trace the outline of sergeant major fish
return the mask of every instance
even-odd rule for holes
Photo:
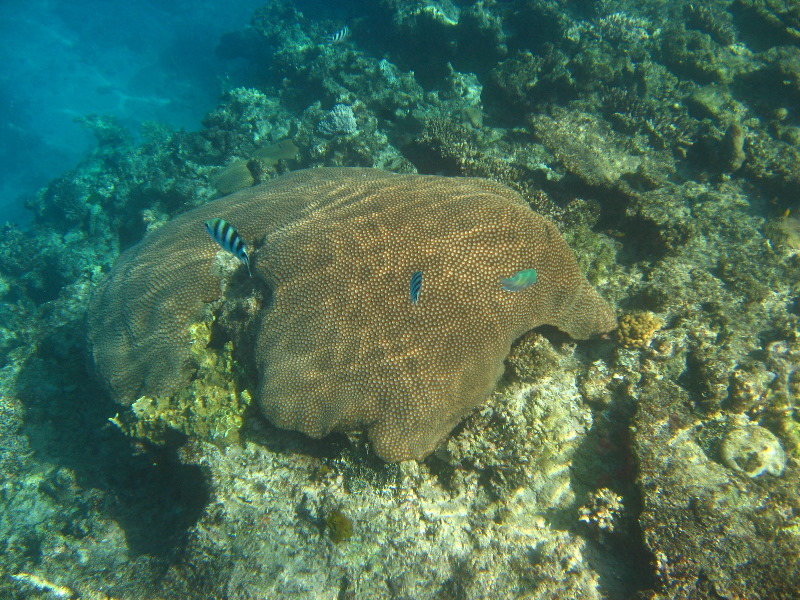
[[[421,289],[423,273],[420,271],[416,271],[411,275],[410,282],[409,290],[410,298],[411,303],[415,305],[418,301]]]
[[[344,27],[326,37],[326,43],[329,45],[334,45],[339,43],[346,39],[349,35],[349,28],[345,25]]]
[[[235,228],[223,219],[219,218],[216,218],[205,221],[205,225],[209,234],[216,243],[225,250],[238,258],[247,267],[248,273],[252,278],[249,259],[244,242]]]

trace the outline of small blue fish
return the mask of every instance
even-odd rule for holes
[[[252,277],[249,258],[245,246],[244,242],[235,228],[223,219],[219,218],[215,218],[204,222],[207,230],[210,235],[218,245],[241,260],[247,268],[250,277]]]
[[[346,39],[349,35],[349,28],[345,25],[344,27],[326,37],[326,43],[329,45],[334,45],[339,43]]]
[[[411,275],[410,282],[410,300],[412,304],[416,305],[418,301],[421,289],[423,273],[420,271],[416,271]]]
[[[527,269],[519,271],[509,278],[501,278],[500,282],[504,291],[515,292],[523,290],[537,282],[537,273],[536,269]]]

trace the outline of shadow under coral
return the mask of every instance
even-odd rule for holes
[[[18,383],[18,393],[25,407],[23,431],[27,436],[37,462],[74,472],[77,485],[81,490],[99,490],[103,499],[99,504],[95,518],[115,520],[124,531],[130,556],[147,555],[167,557],[180,549],[187,529],[197,521],[208,499],[208,493],[202,472],[198,467],[179,464],[176,455],[176,444],[145,452],[133,447],[131,441],[107,421],[118,409],[87,373],[81,322],[73,322],[69,325],[51,330],[23,366]],[[60,508],[67,514],[76,498],[64,497]]]

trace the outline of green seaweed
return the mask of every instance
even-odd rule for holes
[[[334,543],[339,543],[350,539],[353,535],[353,523],[351,519],[345,515],[342,511],[337,509],[328,513],[325,518],[325,524],[330,537]]]

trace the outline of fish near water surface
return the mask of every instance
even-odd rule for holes
[[[220,218],[216,218],[205,221],[205,225],[209,234],[220,247],[237,257],[247,268],[248,274],[252,277],[249,258],[245,247],[245,243],[235,228],[226,221]]]

